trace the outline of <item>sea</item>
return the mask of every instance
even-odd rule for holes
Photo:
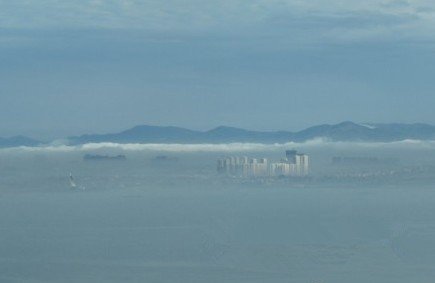
[[[126,146],[109,144],[75,147],[64,146],[0,149],[0,282],[225,282],[366,283],[433,282],[435,275],[435,144],[409,141],[395,144],[328,144],[316,143],[300,145],[226,145],[212,146],[178,145]],[[310,155],[311,173],[305,178],[245,179],[216,173],[216,159],[223,156],[241,155],[279,159],[287,148],[297,148]],[[334,165],[331,160],[336,156],[379,158],[374,163]],[[124,154],[127,160],[83,160],[85,154]],[[71,186],[70,174],[76,186]]]

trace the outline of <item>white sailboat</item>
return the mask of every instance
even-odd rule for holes
[[[72,175],[72,173],[70,173],[69,178],[70,183],[70,187],[73,189],[77,187],[77,186]]]

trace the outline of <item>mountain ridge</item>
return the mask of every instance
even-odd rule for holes
[[[199,131],[191,130],[179,127],[167,126],[166,127],[145,125],[137,126],[121,132],[112,134],[98,134],[77,136],[68,138],[71,144],[80,144],[92,142],[142,143],[216,143],[239,142],[259,142],[266,143],[301,142],[317,138],[324,138],[333,141],[355,141],[378,142],[389,142],[410,139],[435,140],[435,126],[422,123],[404,124],[400,123],[384,124],[378,123],[360,124],[349,121],[345,121],[337,124],[323,124],[310,127],[296,132],[288,131],[262,131],[248,130],[241,128],[226,126],[219,126],[206,131]]]
[[[9,137],[0,137],[0,148],[14,147],[21,146],[36,146],[42,143],[42,142],[25,136],[19,135],[15,136]]]
[[[209,130],[203,131],[192,130],[180,127],[168,126],[139,125],[116,133],[98,134],[87,134],[69,137],[64,142],[71,145],[77,145],[89,143],[101,143],[105,142],[122,143],[179,143],[183,144],[192,143],[214,143],[251,142],[271,144],[271,143],[302,142],[318,138],[323,138],[331,141],[364,142],[390,142],[410,139],[419,140],[435,140],[435,126],[423,123],[414,123],[410,124],[400,123],[356,123],[349,121],[345,121],[337,124],[325,124],[317,125],[298,131],[259,131],[227,126],[219,126]],[[24,146],[35,146],[47,144],[31,138],[23,136],[16,136],[7,138],[0,138],[0,148]]]

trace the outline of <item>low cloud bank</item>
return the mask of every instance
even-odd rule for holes
[[[284,150],[290,148],[295,148],[314,149],[320,147],[326,147],[349,148],[353,147],[368,148],[404,148],[427,149],[435,149],[435,141],[407,140],[392,142],[335,142],[320,138],[300,143],[293,142],[269,144],[255,143],[236,143],[214,144],[135,144],[103,143],[90,143],[82,145],[73,146],[65,145],[52,145],[33,147],[24,147],[6,148],[0,149],[0,152],[62,152],[89,151],[105,149],[110,149],[128,151],[152,151],[175,152],[234,152],[273,151]]]

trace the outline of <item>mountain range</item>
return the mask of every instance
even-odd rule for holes
[[[435,140],[435,126],[420,123],[412,124],[359,124],[351,122],[342,122],[342,123],[331,125],[327,124],[311,127],[298,132],[282,131],[254,131],[231,127],[221,126],[208,131],[196,131],[178,127],[138,126],[119,133],[98,135],[84,135],[76,137],[71,137],[68,139],[71,144],[81,144],[95,142],[138,143],[218,143],[241,142],[276,143],[282,143],[292,141],[297,142],[301,142],[317,138],[324,138],[333,141],[348,141],[385,142],[398,141],[407,139],[426,140]]]
[[[107,134],[90,134],[71,137],[67,138],[68,144],[77,145],[88,143],[99,143],[103,142],[124,143],[219,143],[242,142],[270,143],[301,142],[318,138],[323,138],[333,141],[388,142],[410,139],[421,140],[435,140],[435,126],[420,123],[410,124],[360,124],[352,122],[344,122],[332,125],[326,124],[314,126],[297,132],[285,131],[254,131],[231,127],[221,126],[208,131],[196,131],[183,128],[170,126],[166,127],[142,125],[117,133]],[[35,146],[43,142],[21,136],[10,138],[0,138],[0,147],[29,146]]]
[[[3,138],[0,137],[0,148],[10,147],[23,146],[36,146],[40,144],[41,144],[41,142],[37,140],[28,137],[22,136],[13,136],[15,137]]]

